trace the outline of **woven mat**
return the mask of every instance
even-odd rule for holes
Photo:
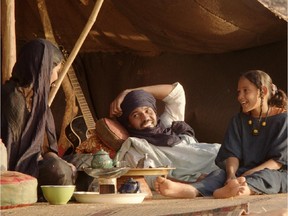
[[[234,206],[224,207],[208,210],[193,212],[189,213],[175,214],[171,214],[170,216],[209,216],[236,216],[247,215],[249,211],[249,203],[245,203],[245,204],[236,205]]]
[[[245,203],[243,204],[235,205],[207,210],[192,212],[183,213],[177,214],[159,214],[159,216],[210,216],[236,216],[247,215],[249,211],[249,203]],[[139,215],[140,212],[136,212],[130,209],[129,211],[128,209],[124,210],[123,208],[116,208],[112,209],[106,209],[90,215],[91,216],[101,216],[106,215],[104,216],[125,215]],[[141,214],[145,215],[145,213],[148,213],[147,215],[149,215],[149,213],[148,212],[142,212]]]

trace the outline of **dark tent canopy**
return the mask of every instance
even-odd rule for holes
[[[286,91],[287,79],[287,0],[104,0],[95,24],[89,33],[73,65],[79,81],[95,119],[107,116],[110,102],[121,90],[138,86],[165,83],[181,82],[185,89],[187,98],[186,120],[195,130],[197,139],[204,142],[222,142],[227,123],[233,114],[239,111],[239,106],[236,100],[236,90],[237,80],[240,72],[250,69],[261,69],[270,73],[276,85]],[[57,43],[64,46],[68,51],[72,50],[88,19],[95,4],[95,0],[59,0],[55,1],[46,1],[47,8]],[[36,0],[16,0],[16,35],[19,48],[24,42],[37,37],[45,37],[38,9]],[[60,90],[52,105],[58,125],[63,115],[63,94]]]

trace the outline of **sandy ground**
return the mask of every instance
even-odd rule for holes
[[[153,215],[188,215],[192,212],[200,211],[249,203],[249,215],[267,215],[272,216],[283,215],[287,215],[287,194],[269,195],[259,195],[226,199],[201,198],[191,199],[176,199],[166,198],[159,195],[153,194],[153,198],[145,200],[140,204],[113,204],[93,203],[89,204],[85,203],[70,202],[65,205],[50,205],[46,202],[42,203],[36,203],[30,206],[10,209],[0,211],[1,216],[25,216],[36,215],[43,216],[41,215],[66,216],[96,216],[100,215],[127,216],[131,215],[136,216]]]

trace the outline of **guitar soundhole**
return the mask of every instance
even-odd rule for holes
[[[74,148],[74,149],[84,141],[87,139],[87,135],[86,137],[87,131],[87,127],[85,123],[84,118],[81,116],[77,116],[79,117],[74,118],[71,122],[66,128],[65,130],[66,136],[71,143],[73,144]]]

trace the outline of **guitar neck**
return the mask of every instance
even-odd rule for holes
[[[87,102],[84,95],[80,85],[78,81],[77,77],[74,71],[70,69],[67,73],[74,91],[84,119],[86,125],[88,129],[88,130],[93,129],[95,129],[95,122],[92,114],[90,110]]]

